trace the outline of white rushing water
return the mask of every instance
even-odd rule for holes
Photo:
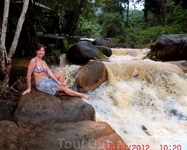
[[[88,92],[91,96],[91,98],[85,101],[90,104],[95,108],[97,121],[103,121],[108,123],[124,140],[131,149],[138,150],[187,150],[187,76],[179,67],[173,64],[165,62],[166,63],[152,61],[148,59],[143,59],[149,50],[147,49],[113,49],[113,54],[110,58],[110,62],[104,62],[108,72],[108,80],[95,90]],[[79,66],[73,65],[71,66],[64,66],[63,68],[66,74],[66,84],[73,86],[75,75],[71,78],[72,71],[74,75]]]

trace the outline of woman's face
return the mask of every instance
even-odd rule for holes
[[[45,55],[45,50],[42,46],[38,51],[36,51],[37,56],[42,57]]]

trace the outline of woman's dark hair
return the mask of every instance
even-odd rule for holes
[[[45,46],[43,44],[39,44],[36,48],[35,51],[37,51],[41,49],[43,47],[46,52]]]

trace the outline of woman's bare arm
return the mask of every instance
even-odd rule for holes
[[[35,62],[34,59],[31,59],[31,60],[28,67],[27,74],[27,88],[23,93],[22,95],[24,95],[31,92],[31,80],[33,71],[35,66]]]

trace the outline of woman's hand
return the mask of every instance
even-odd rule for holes
[[[31,89],[29,88],[23,92],[22,95],[29,94],[31,91]]]
[[[66,86],[64,83],[60,82],[57,83],[61,86]]]

